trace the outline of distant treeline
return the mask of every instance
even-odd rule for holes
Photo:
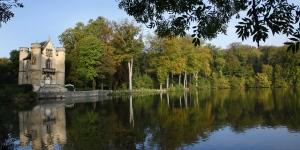
[[[174,37],[160,38],[156,36],[149,36],[143,38],[140,28],[128,21],[120,22],[113,22],[100,17],[95,20],[90,20],[87,24],[77,23],[75,27],[67,29],[60,36],[60,41],[66,49],[66,83],[74,84],[77,89],[100,89],[103,85],[105,89],[127,89],[132,78],[133,88],[167,88],[172,89],[180,87],[214,88],[248,88],[295,87],[300,86],[300,54],[287,52],[287,47],[263,46],[258,48],[238,43],[233,43],[226,49],[221,49],[209,44],[202,42],[202,46],[195,47],[192,43],[193,38],[187,37]],[[11,76],[1,72],[1,83],[8,81]],[[14,61],[2,59],[0,67],[4,67]]]
[[[299,53],[294,54],[286,51],[287,47],[280,47],[270,46],[258,48],[237,43],[231,44],[228,49],[219,49],[212,45],[203,43],[202,46],[196,47],[192,44],[192,38],[186,37],[160,38],[156,36],[149,36],[142,40],[140,28],[133,24],[125,21],[120,23],[112,22],[100,17],[98,19],[89,21],[88,24],[78,23],[74,28],[70,28],[60,35],[60,39],[67,51],[66,59],[67,69],[66,81],[80,88],[91,88],[94,86],[99,89],[104,82],[104,89],[127,89],[129,80],[129,72],[128,62],[133,62],[133,88],[168,88],[181,86],[204,88],[259,88],[300,86],[300,80]]]

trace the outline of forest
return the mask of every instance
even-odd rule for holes
[[[178,89],[187,88],[208,89],[212,88],[216,89],[239,88],[272,88],[295,87],[300,86],[300,80],[299,53],[288,52],[286,46],[277,47],[275,46],[260,46],[259,48],[239,43],[232,43],[225,50],[201,40],[201,46],[194,46],[192,36],[174,36],[161,38],[156,35],[143,35],[141,28],[133,23],[128,21],[116,22],[108,20],[99,16],[96,20],[91,20],[86,24],[79,22],[74,27],[66,29],[59,37],[60,42],[66,49],[66,84],[71,83],[78,89],[86,90],[93,89],[111,89],[115,90],[124,89]],[[17,51],[11,51],[11,59],[3,58],[0,61],[1,79],[0,83],[7,83],[7,81],[16,82],[16,80],[10,78],[17,76]]]

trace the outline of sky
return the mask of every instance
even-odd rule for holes
[[[26,0],[28,1],[23,0],[25,7],[23,8],[16,8],[12,11],[16,14],[8,23],[4,24],[0,27],[0,57],[8,57],[11,50],[17,49],[20,47],[30,47],[31,43],[40,42],[47,40],[50,38],[56,47],[60,47],[61,45],[58,38],[59,35],[68,28],[74,27],[77,22],[82,22],[87,23],[91,19],[95,19],[99,16],[102,16],[110,20],[121,21],[125,19],[134,20],[134,18],[127,15],[126,12],[118,8],[118,4],[117,0]],[[230,43],[237,42],[243,42],[244,44],[257,45],[251,39],[244,41],[238,38],[235,32],[235,26],[238,20],[232,20],[228,26],[227,35],[220,34],[218,37],[208,42],[222,48],[227,48]],[[278,35],[267,39],[266,43],[262,43],[262,45],[281,45],[288,40],[284,35]],[[147,29],[143,24],[142,26],[143,34],[153,33],[153,30]],[[296,4],[300,5],[299,0],[289,0]]]

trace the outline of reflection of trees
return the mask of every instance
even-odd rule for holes
[[[245,92],[241,91],[223,90],[225,91],[199,91],[195,93],[168,94],[149,97],[135,97],[131,100],[125,100],[119,99],[101,104],[97,105],[97,108],[92,111],[92,106],[88,104],[77,105],[76,109],[69,110],[67,113],[68,123],[68,137],[69,142],[64,149],[135,149],[136,147],[150,149],[177,149],[186,145],[191,144],[199,140],[206,140],[212,132],[225,126],[231,126],[235,132],[241,132],[249,128],[260,126],[286,126],[289,130],[298,131],[300,128],[300,102],[292,91],[288,90],[284,92],[265,90],[249,90]],[[134,128],[128,119],[128,116],[134,117]],[[134,107],[134,111],[130,110]]]
[[[98,104],[95,110],[91,111],[92,106],[89,104],[84,104],[76,106],[76,109],[69,110],[67,113],[68,129],[68,143],[65,147],[65,149],[80,149],[84,150],[87,149],[91,150],[106,149],[134,149],[136,141],[144,138],[143,131],[137,131],[138,129],[132,127],[132,124],[130,124],[131,118],[134,114],[130,115],[130,110],[131,110],[129,101],[118,100],[111,103]],[[135,127],[141,125],[135,123]],[[130,117],[130,120],[127,118]]]
[[[13,104],[9,103],[4,103],[0,96],[0,136],[0,149],[7,150],[14,149],[13,141],[10,137],[9,134],[14,135],[16,135],[18,131],[17,132],[18,124],[17,112],[14,110],[15,106]]]

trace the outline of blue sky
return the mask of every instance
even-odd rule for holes
[[[56,46],[61,46],[58,40],[58,36],[66,29],[73,26],[80,21],[85,23],[90,19],[94,19],[100,16],[102,16],[110,20],[120,21],[126,19],[133,20],[133,18],[127,15],[124,11],[119,9],[117,0],[29,0],[27,1],[23,0],[25,7],[20,9],[14,9],[15,17],[7,23],[2,25],[0,28],[0,57],[8,57],[11,50],[21,47],[30,47],[30,44],[34,42],[40,42],[46,40],[50,37]],[[233,20],[229,25],[227,35],[220,35],[215,39],[209,42],[220,47],[225,48],[232,42],[243,42],[235,35],[235,25],[237,21]],[[270,37],[264,45],[280,45],[288,39],[284,36],[278,36]],[[250,38],[242,43],[255,45]],[[143,33],[151,32],[152,31],[143,27]],[[290,0],[299,5],[299,0]]]

